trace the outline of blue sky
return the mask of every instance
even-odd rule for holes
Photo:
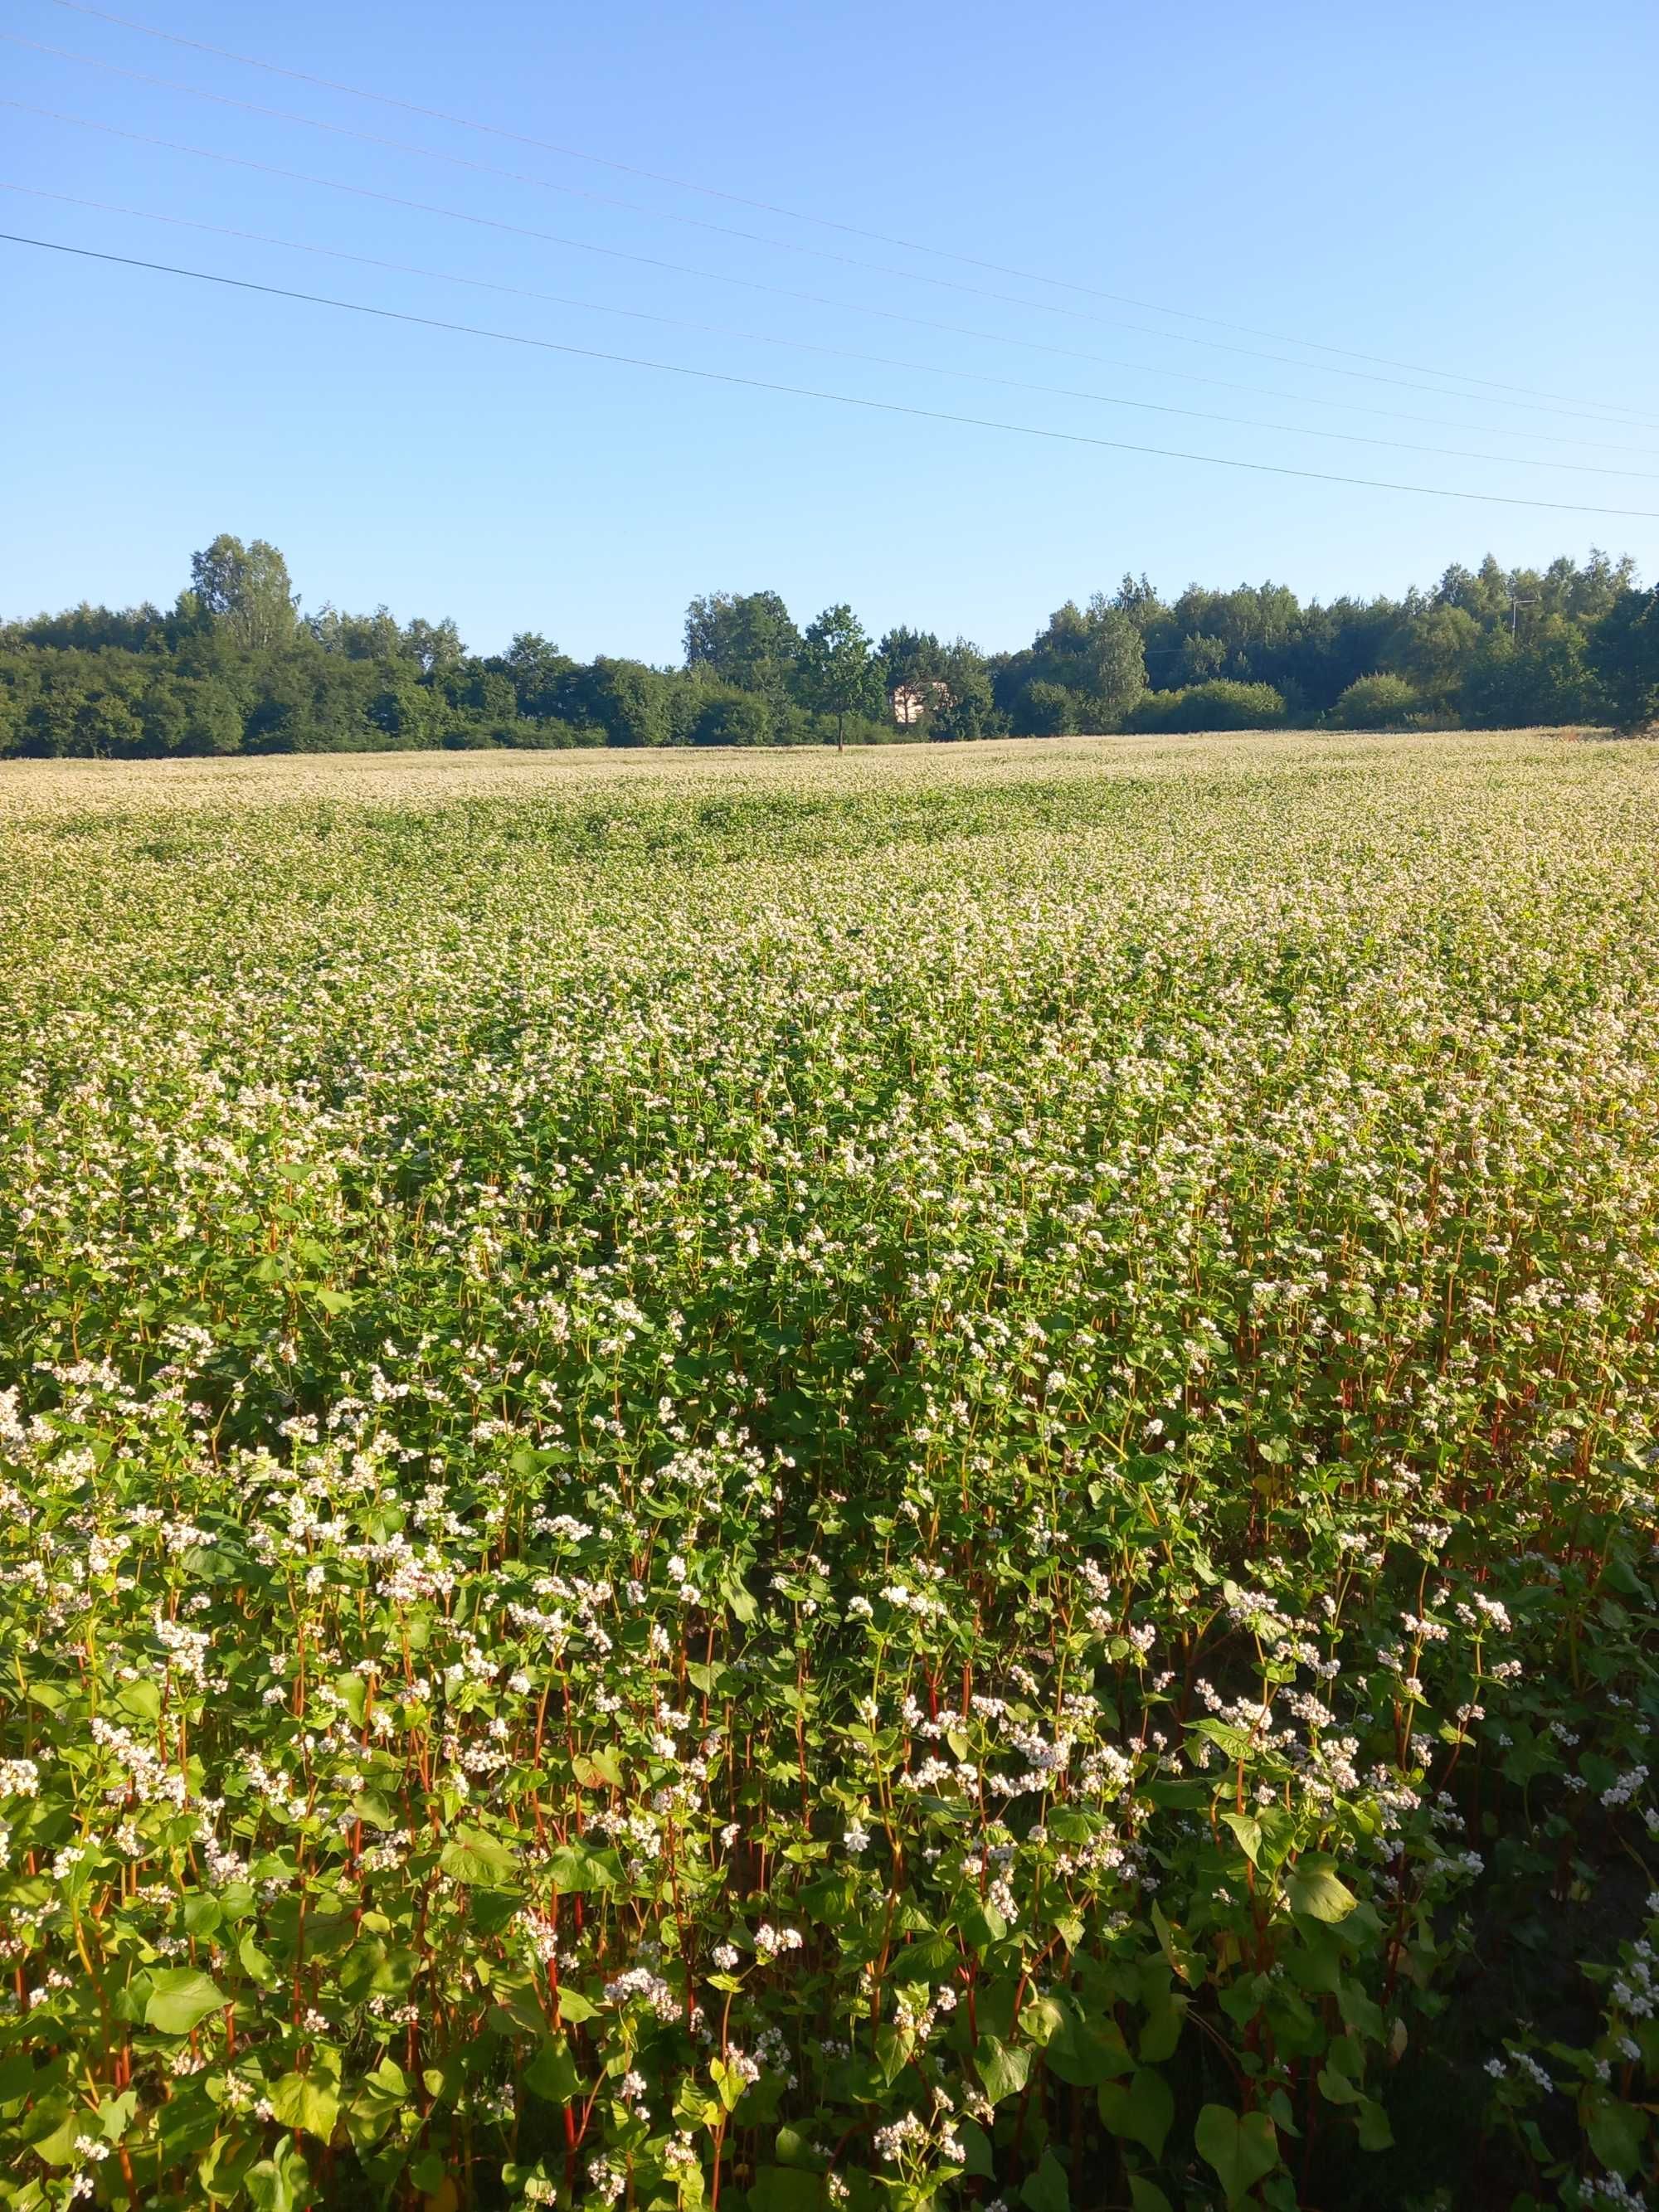
[[[357,0],[230,9],[203,0],[115,0],[143,23],[726,191],[1092,288],[1075,292],[853,236],[240,66],[44,0],[0,0],[0,29],[157,78],[149,83],[5,42],[0,61],[9,100],[266,165],[254,169],[0,107],[0,179],[106,206],[0,192],[0,228],[705,369],[1139,443],[1362,476],[1620,508],[1659,509],[1659,319],[1652,252],[1659,10],[1639,0],[1571,11],[1531,4],[1128,8],[1066,0],[1023,11],[980,0],[781,6]],[[1601,544],[1659,571],[1659,521],[1478,505],[1241,471],[874,412],[409,327],[0,246],[8,309],[0,395],[8,428],[0,614],[93,600],[171,599],[195,549],[222,528],[281,544],[306,603],[455,617],[475,650],[532,627],[574,651],[676,657],[685,600],[708,588],[778,588],[800,619],[846,597],[875,631],[902,620],[1004,647],[1024,642],[1054,605],[1144,568],[1164,588],[1275,578],[1310,595],[1401,588],[1492,549],[1507,565]],[[107,211],[112,204],[472,278],[471,286]],[[1474,461],[1297,434],[1311,428],[1498,455]],[[336,132],[194,98],[178,85],[307,115]],[[440,215],[269,173],[275,167],[456,212]],[[1104,404],[1107,398],[1256,418],[1252,428]],[[975,378],[1069,386],[1094,398],[1009,388]],[[1287,338],[1421,366],[1380,367]]]

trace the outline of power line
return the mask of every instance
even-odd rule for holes
[[[1004,389],[1033,392],[1200,421],[1440,457],[1659,482],[1659,473],[1603,466],[1595,464],[1494,453],[1271,422],[996,375],[946,365],[910,361],[575,297],[210,222],[204,220],[95,200],[0,179],[0,191],[349,263],[355,264],[720,337],[789,349],[826,357],[972,381]]]
[[[620,161],[448,111],[269,61],[161,28],[89,4],[88,0],[54,0],[58,6],[152,38],[249,67],[450,125],[720,200],[892,246],[1172,317],[1345,357],[1539,398],[1565,399],[1569,404],[1607,405],[1421,364],[1279,333],[1137,298],[865,228]],[[1639,416],[1639,411],[1614,406],[1612,412]]]
[[[0,32],[0,39],[110,74],[218,105],[542,190],[669,222],[738,239],[744,243],[813,258],[909,283],[919,283],[1023,309],[1129,331],[1159,340],[1372,384],[1456,397],[1470,397],[1371,370],[1299,362],[1246,346],[1105,318],[1090,310],[1023,298],[981,286],[754,233],[711,221],[660,210],[546,178],[283,109],[269,107],[34,41],[11,32]],[[1620,428],[1620,415],[1644,428],[1659,428],[1659,423],[1627,410],[1585,413],[1580,407],[1504,397],[1497,404]]]
[[[975,416],[664,362],[448,320],[28,236],[0,232],[0,241],[362,315],[369,318],[473,337],[579,358],[912,418],[988,429],[1052,441],[1278,476],[1471,502],[1628,519],[1659,520],[1659,510],[1630,510],[1367,478],[1106,439],[1086,434]]]
[[[94,132],[394,206],[637,265],[878,319],[1031,351],[1268,398],[1451,429],[1476,428],[1401,410],[1246,386],[1190,372],[1114,359],[1073,348],[824,295],[611,246],[437,203],[430,203],[313,173],[304,172],[7,98],[0,98],[1,106]],[[1651,450],[1512,425],[1486,433],[1654,458]]]

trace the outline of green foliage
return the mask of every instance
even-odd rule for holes
[[[690,671],[703,669],[740,690],[759,695],[775,716],[785,705],[801,653],[802,640],[784,602],[776,592],[763,591],[744,594],[714,592],[693,600],[688,607],[684,629],[685,662]]]
[[[1077,730],[1107,731],[1115,728],[1145,688],[1146,666],[1141,631],[1129,614],[1097,593],[1085,611],[1071,601],[1056,611],[1027,651],[1012,657],[1000,668],[995,679],[996,697],[1017,733],[1050,735]]]
[[[1547,2038],[1527,2022],[1486,2064],[1491,2121],[1571,2206],[1621,2201],[1613,2181],[1628,2185],[1650,2162],[1655,2112],[1659,2098],[1659,1893],[1647,1895],[1642,1932],[1620,1944],[1616,1961],[1583,1961],[1579,1972],[1601,1995],[1589,2039]],[[1577,2125],[1575,2137],[1555,2125],[1562,2098],[1571,2098]]]
[[[1589,655],[1615,720],[1626,728],[1638,729],[1659,720],[1659,592],[1627,589],[1619,593],[1589,641]]]
[[[0,902],[0,2206],[298,2207],[691,2206],[860,2207],[1250,2204],[1584,2203],[1651,2192],[1659,1928],[1654,1908],[1659,1046],[1653,747],[1274,735],[1200,746],[921,747],[868,777],[820,756],[393,761],[11,770]],[[558,689],[570,672],[537,648],[526,680]]]
[[[194,1968],[161,1969],[152,1973],[143,2014],[145,2025],[170,2035],[187,2034],[198,2022],[225,2002],[223,1993],[209,1977]]]
[[[284,643],[293,634],[297,617],[296,601],[283,556],[265,540],[256,539],[246,546],[228,533],[221,533],[208,548],[192,556],[191,592],[202,615],[222,626],[238,645],[252,651],[270,650]]]
[[[1413,722],[1506,727],[1608,720],[1638,727],[1659,705],[1646,594],[1632,589],[1631,565],[1594,552],[1582,566],[1560,559],[1543,571],[1449,568],[1430,594],[1310,605],[1273,583],[1218,593],[1194,585],[1167,605],[1145,578],[1058,610],[1026,650],[987,656],[970,642],[898,625],[872,651],[848,608],[831,609],[805,640],[775,592],[704,594],[687,609],[684,670],[604,656],[579,665],[539,632],[520,632],[503,654],[470,654],[453,623],[322,608],[301,622],[283,556],[271,545],[222,536],[192,559],[193,584],[169,611],[82,607],[0,628],[0,756],[162,758],[215,753],[818,744],[1131,730],[1170,732],[1297,724],[1391,726],[1405,694],[1354,689],[1369,678],[1408,685]],[[921,686],[930,703],[915,726],[896,726],[886,696],[901,682]]]
[[[873,710],[879,699],[879,673],[866,633],[848,605],[842,604],[825,610],[804,632],[797,667],[797,684],[808,706],[836,720],[838,746],[843,742],[847,716]]]
[[[575,671],[559,690],[561,709],[568,719],[604,729],[609,744],[625,747],[653,746],[666,743],[668,732],[666,688],[656,672],[640,662],[600,657],[588,667]]]
[[[734,690],[711,696],[700,709],[692,726],[692,741],[699,745],[750,746],[769,744],[774,738],[774,716],[764,697]]]
[[[1069,735],[1078,731],[1085,708],[1082,695],[1061,684],[1037,678],[1027,684],[1016,696],[1012,719],[1020,733],[1038,736]]]
[[[1340,726],[1360,730],[1378,730],[1403,727],[1410,723],[1422,704],[1418,693],[1404,677],[1389,672],[1378,672],[1358,678],[1344,690],[1333,709],[1332,720]]]
[[[1481,625],[1464,605],[1439,599],[1411,612],[1389,645],[1388,658],[1395,668],[1409,680],[1425,702],[1443,708],[1453,705],[1478,653],[1482,637]]]
[[[943,700],[929,715],[926,732],[930,738],[952,742],[978,740],[999,733],[1004,726],[996,708],[991,675],[984,656],[969,641],[958,638],[941,656],[938,679],[945,686]]]
[[[1216,2171],[1229,2207],[1242,2203],[1255,2185],[1273,2171],[1279,2158],[1275,2128],[1268,2115],[1256,2111],[1241,2115],[1221,2105],[1206,2104],[1199,2114],[1194,2131],[1195,2145],[1201,2158]]]
[[[920,632],[903,625],[886,633],[876,649],[883,688],[888,691],[902,684],[925,684],[945,679],[947,653],[935,634]]]
[[[1127,717],[1127,726],[1135,731],[1194,732],[1273,728],[1286,720],[1285,702],[1270,684],[1218,679],[1170,691],[1145,692]]]
[[[1462,718],[1474,726],[1511,727],[1529,719],[1559,724],[1599,720],[1605,715],[1607,701],[1588,659],[1589,633],[1557,615],[1529,626],[1527,640],[1518,644],[1502,626],[1489,635],[1464,679],[1459,702]]]

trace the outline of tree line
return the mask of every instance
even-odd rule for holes
[[[1449,567],[1431,591],[1321,604],[1273,583],[1220,592],[1194,585],[1167,603],[1144,576],[1057,610],[1027,647],[1003,653],[902,626],[873,641],[845,604],[799,628],[778,593],[720,592],[694,599],[686,613],[684,664],[666,668],[609,655],[579,663],[538,632],[520,632],[502,654],[470,653],[452,622],[301,610],[282,554],[271,544],[222,535],[191,559],[191,580],[171,609],[81,607],[0,626],[0,755],[102,757],[422,748],[807,744],[1295,726],[1364,728],[1644,723],[1659,718],[1659,593],[1638,586],[1630,561],[1558,559],[1543,570]]]

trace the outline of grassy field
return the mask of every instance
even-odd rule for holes
[[[1656,1420],[1659,1374],[1659,747],[1519,735],[1061,741],[820,756],[464,756],[0,768],[0,2205],[607,2206],[760,2212],[1634,2206],[1654,2187],[1659,2044]]]

